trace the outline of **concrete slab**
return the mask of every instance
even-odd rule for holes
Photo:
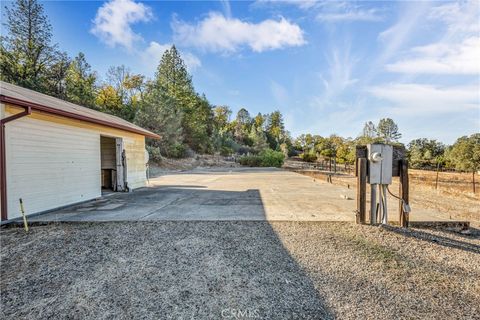
[[[170,220],[235,220],[304,221],[354,221],[355,199],[355,189],[334,185],[295,173],[278,169],[264,168],[232,168],[220,169],[216,168],[173,173],[150,179],[149,187],[136,190],[131,193],[120,193],[97,200],[30,218],[29,221],[141,221]],[[412,220],[445,220],[441,213],[413,207]],[[390,198],[390,220],[396,220],[398,203],[395,199]]]

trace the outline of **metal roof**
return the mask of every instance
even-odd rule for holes
[[[29,107],[33,110],[54,114],[87,122],[94,123],[106,126],[140,134],[148,137],[157,138],[161,138],[156,134],[151,132],[116,116],[101,112],[75,104],[47,95],[28,89],[15,85],[0,81],[0,101],[6,103],[23,107]]]

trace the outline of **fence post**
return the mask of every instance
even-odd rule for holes
[[[474,195],[476,193],[475,178],[475,170],[473,170],[472,173],[472,177],[473,191]]]
[[[367,158],[357,158],[357,173],[358,171],[357,180],[357,200],[356,223],[359,224],[364,224],[366,215],[366,190],[367,186],[366,182],[367,164]]]
[[[408,160],[399,160],[399,197],[404,200],[408,204],[409,202],[409,188],[408,165]],[[409,213],[404,212],[402,200],[399,200],[399,222],[401,227],[407,228],[409,224]]]

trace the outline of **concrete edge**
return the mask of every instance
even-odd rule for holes
[[[77,224],[81,225],[96,224],[106,224],[110,223],[117,224],[155,223],[174,222],[190,223],[201,222],[230,222],[241,223],[245,222],[252,223],[296,223],[301,224],[305,223],[310,224],[319,224],[323,223],[336,224],[355,224],[354,221],[303,220],[254,220],[251,219],[247,220],[120,220],[98,221],[69,221],[65,220],[53,221],[36,221],[28,222],[28,226],[45,226],[54,224],[61,225],[72,225]],[[410,223],[410,228],[427,229],[455,229],[468,230],[470,227],[470,221],[414,221]],[[14,220],[0,226],[3,228],[16,227],[24,227],[23,220]],[[388,226],[399,227],[399,223],[394,221],[395,222],[390,222]],[[381,225],[375,225],[373,227],[383,226]],[[363,226],[369,226],[371,225],[365,224]]]

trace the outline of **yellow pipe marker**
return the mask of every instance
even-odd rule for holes
[[[23,202],[22,198],[19,199],[21,211],[23,218],[24,226],[26,233],[27,231],[28,233],[29,229],[27,221],[24,210]]]

